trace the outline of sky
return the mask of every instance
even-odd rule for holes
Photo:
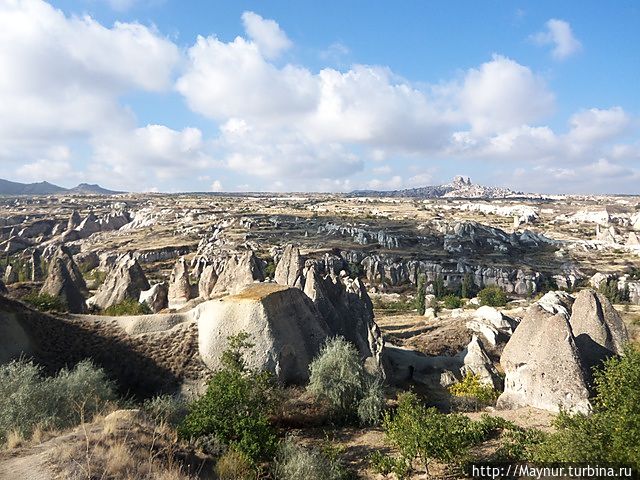
[[[406,0],[402,1],[168,0],[0,0],[0,178],[23,182],[48,181],[67,187],[86,182],[126,191],[322,191],[347,192],[356,189],[398,189],[445,183],[455,175],[469,175],[474,183],[542,193],[640,193],[640,3],[634,0],[528,1],[469,0],[453,1]]]

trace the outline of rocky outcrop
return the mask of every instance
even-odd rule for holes
[[[629,341],[627,329],[620,316],[606,297],[592,290],[583,290],[577,294],[572,309],[569,321],[583,364],[589,373],[604,359],[614,355],[622,355],[624,346]]]
[[[482,344],[475,334],[464,350],[459,353],[456,357],[462,360],[462,365],[460,368],[460,374],[463,376],[470,373],[478,376],[481,383],[489,385],[498,390],[502,388],[502,382],[499,374],[486,352]]]
[[[220,368],[221,353],[227,348],[228,338],[241,332],[247,332],[254,346],[245,356],[248,365],[253,368],[270,370],[283,383],[305,383],[308,379],[308,367],[312,359],[316,356],[325,340],[331,335],[331,331],[311,300],[298,289],[272,283],[248,285],[237,294],[199,304],[194,310],[194,317],[198,323],[200,355],[207,366],[214,370]]]
[[[121,256],[116,263],[115,267],[109,271],[105,280],[96,293],[88,302],[90,305],[94,305],[102,309],[118,304],[126,300],[139,300],[141,292],[149,289],[150,287],[143,270],[132,253],[128,253]]]
[[[69,312],[74,313],[86,313],[87,307],[84,296],[62,256],[55,256],[49,268],[49,272],[40,292],[46,294],[59,298],[63,301]]]
[[[18,282],[19,276],[18,278],[18,273],[17,268],[13,265],[9,264],[5,269],[3,277],[3,280],[6,285],[9,285]]]
[[[198,297],[205,299],[209,299],[218,280],[218,276],[213,265],[207,265],[203,268],[198,284]]]
[[[498,407],[509,408],[525,405],[556,411],[561,408],[571,411],[588,412],[591,408],[589,402],[593,366],[598,365],[608,357],[621,354],[628,339],[626,328],[620,317],[606,298],[592,290],[583,290],[574,298],[564,292],[550,292],[529,308],[526,315],[503,350],[501,364],[506,374],[504,392],[498,400]]]
[[[82,222],[82,218],[77,210],[73,210],[72,214],[71,214],[67,223],[67,230],[73,230],[77,228],[80,224]]]
[[[189,278],[188,264],[183,256],[176,263],[171,273],[169,284],[168,299],[170,308],[179,308],[181,307],[192,298],[192,287]]]
[[[50,261],[51,264],[55,263],[56,259],[61,259],[65,266],[68,273],[79,291],[86,295],[87,287],[84,278],[78,266],[75,261],[71,250],[66,246],[60,246],[55,251]]]
[[[168,285],[164,282],[153,285],[150,289],[140,292],[139,302],[145,304],[155,313],[156,313],[168,307]]]
[[[538,408],[554,411],[564,410],[587,413],[591,410],[589,400],[590,394],[586,376],[567,316],[563,312],[551,313],[535,303],[529,310],[504,349],[501,358],[501,364],[506,374],[504,391],[500,396],[497,403],[499,408],[508,409],[528,405]]]
[[[38,249],[34,249],[31,254],[29,261],[30,271],[30,277],[31,281],[36,282],[43,280],[42,261],[42,257],[41,253]]]
[[[249,250],[243,253],[237,253],[230,256],[223,265],[221,272],[219,272],[218,279],[213,289],[212,294],[229,293],[236,293],[243,289],[246,285],[256,282],[260,282],[264,281],[264,275],[261,263],[253,251]]]
[[[274,278],[275,282],[282,285],[286,285],[302,289],[304,288],[304,278],[303,276],[304,262],[300,254],[300,250],[289,243],[285,248],[283,253],[276,266]]]

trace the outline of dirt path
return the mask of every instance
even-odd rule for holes
[[[18,452],[17,456],[6,458],[0,457],[0,480],[53,480],[55,477],[48,464],[50,450],[52,440],[32,448],[26,452]]]

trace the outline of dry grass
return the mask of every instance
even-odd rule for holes
[[[165,426],[156,425],[140,417],[139,421],[127,422],[124,418],[121,423],[101,421],[85,424],[76,430],[75,435],[56,445],[55,450],[52,456],[55,469],[61,478],[76,480],[102,479],[107,480],[188,480],[196,478],[208,478],[213,469],[211,458],[199,456],[185,445],[178,442],[175,431]]]
[[[8,450],[12,450],[23,446],[26,442],[20,431],[16,430],[13,430],[8,433],[5,444],[5,448]]]

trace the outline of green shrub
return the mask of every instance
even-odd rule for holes
[[[36,309],[43,312],[66,312],[68,308],[64,300],[59,297],[44,293],[33,292],[23,297],[24,301]]]
[[[434,408],[428,408],[421,403],[416,395],[412,393],[405,393],[400,396],[397,410],[393,416],[388,413],[384,417],[383,425],[387,439],[398,449],[401,459],[408,465],[418,462],[424,469],[425,473],[429,477],[429,466],[435,460],[446,463],[456,462],[461,464],[467,457],[468,449],[485,438],[486,433],[479,422],[474,422],[464,415],[458,414],[441,414]]]
[[[178,430],[179,434],[182,438],[195,439],[206,436],[212,436],[223,445],[243,453],[252,463],[270,457],[275,450],[276,442],[275,432],[269,420],[269,415],[273,408],[273,389],[271,377],[267,372],[256,372],[248,369],[243,359],[243,351],[253,346],[247,341],[247,334],[243,333],[229,338],[229,347],[222,355],[223,368],[214,373],[208,384],[206,393],[190,405],[188,414]]]
[[[454,384],[449,387],[449,393],[455,397],[466,399],[471,399],[475,405],[476,409],[481,406],[493,405],[500,394],[493,388],[493,386],[482,383],[479,376],[468,371],[463,380]]]
[[[186,402],[174,395],[160,395],[144,401],[143,405],[143,409],[149,417],[159,424],[166,424],[175,427],[179,425],[184,419],[188,411]]]
[[[630,293],[628,284],[625,284],[624,290],[620,290],[618,286],[618,280],[614,278],[611,278],[601,282],[598,289],[600,293],[609,299],[610,302],[617,304],[628,302],[630,297]]]
[[[461,298],[453,294],[449,294],[449,295],[444,296],[442,300],[445,308],[452,309],[461,308],[462,304]]]
[[[42,368],[30,361],[20,360],[0,366],[0,439],[5,439],[8,431],[15,430],[26,436],[30,436],[36,426],[40,426],[46,429],[57,428],[65,428],[77,425],[83,420],[88,420],[108,402],[115,399],[114,386],[106,377],[103,370],[94,366],[90,361],[79,362],[73,370],[62,369],[55,377],[43,377]]]
[[[439,299],[443,298],[447,293],[445,285],[443,276],[441,274],[437,274],[436,277],[432,283],[433,294]]]
[[[307,389],[315,395],[329,402],[337,419],[341,421],[346,421],[361,414],[360,421],[366,424],[376,424],[380,417],[375,415],[381,412],[384,401],[382,384],[379,379],[373,378],[365,372],[359,354],[353,345],[340,336],[326,342],[320,353],[310,364],[310,380]]]
[[[278,449],[278,453],[274,461],[274,476],[279,480],[342,480],[348,475],[343,466],[339,462],[322,452],[297,445],[292,439],[289,438],[282,442]]]
[[[417,311],[418,315],[424,315],[426,307],[425,301],[426,289],[426,278],[424,274],[419,274],[417,282],[417,288],[415,302],[415,307]]]
[[[251,480],[256,478],[255,470],[250,460],[247,455],[240,451],[235,449],[230,449],[221,456],[218,460],[215,468],[218,480]]]
[[[505,306],[507,302],[507,298],[506,294],[503,290],[496,286],[490,286],[483,289],[478,293],[478,297],[482,305],[497,307]]]
[[[463,278],[461,283],[460,292],[460,297],[469,299],[474,297],[477,290],[476,286],[470,273],[466,273]]]
[[[562,412],[556,419],[557,430],[543,441],[534,453],[534,460],[547,462],[602,462],[629,465],[640,468],[640,394],[640,349],[636,347],[627,347],[624,356],[612,358],[605,362],[603,367],[595,372],[595,384],[594,413],[588,416],[580,414],[572,415]]]
[[[117,316],[140,315],[145,315],[153,313],[147,304],[139,302],[133,299],[126,299],[121,302],[108,307],[103,311],[103,315],[108,316]]]
[[[406,477],[410,473],[411,469],[406,460],[402,458],[397,458],[386,455],[379,451],[376,451],[369,456],[369,462],[371,467],[374,472],[382,475],[387,476],[394,473],[397,478],[402,479]]]
[[[269,258],[264,269],[264,273],[265,277],[272,278],[274,278],[276,267],[276,265],[273,259],[274,258]]]

